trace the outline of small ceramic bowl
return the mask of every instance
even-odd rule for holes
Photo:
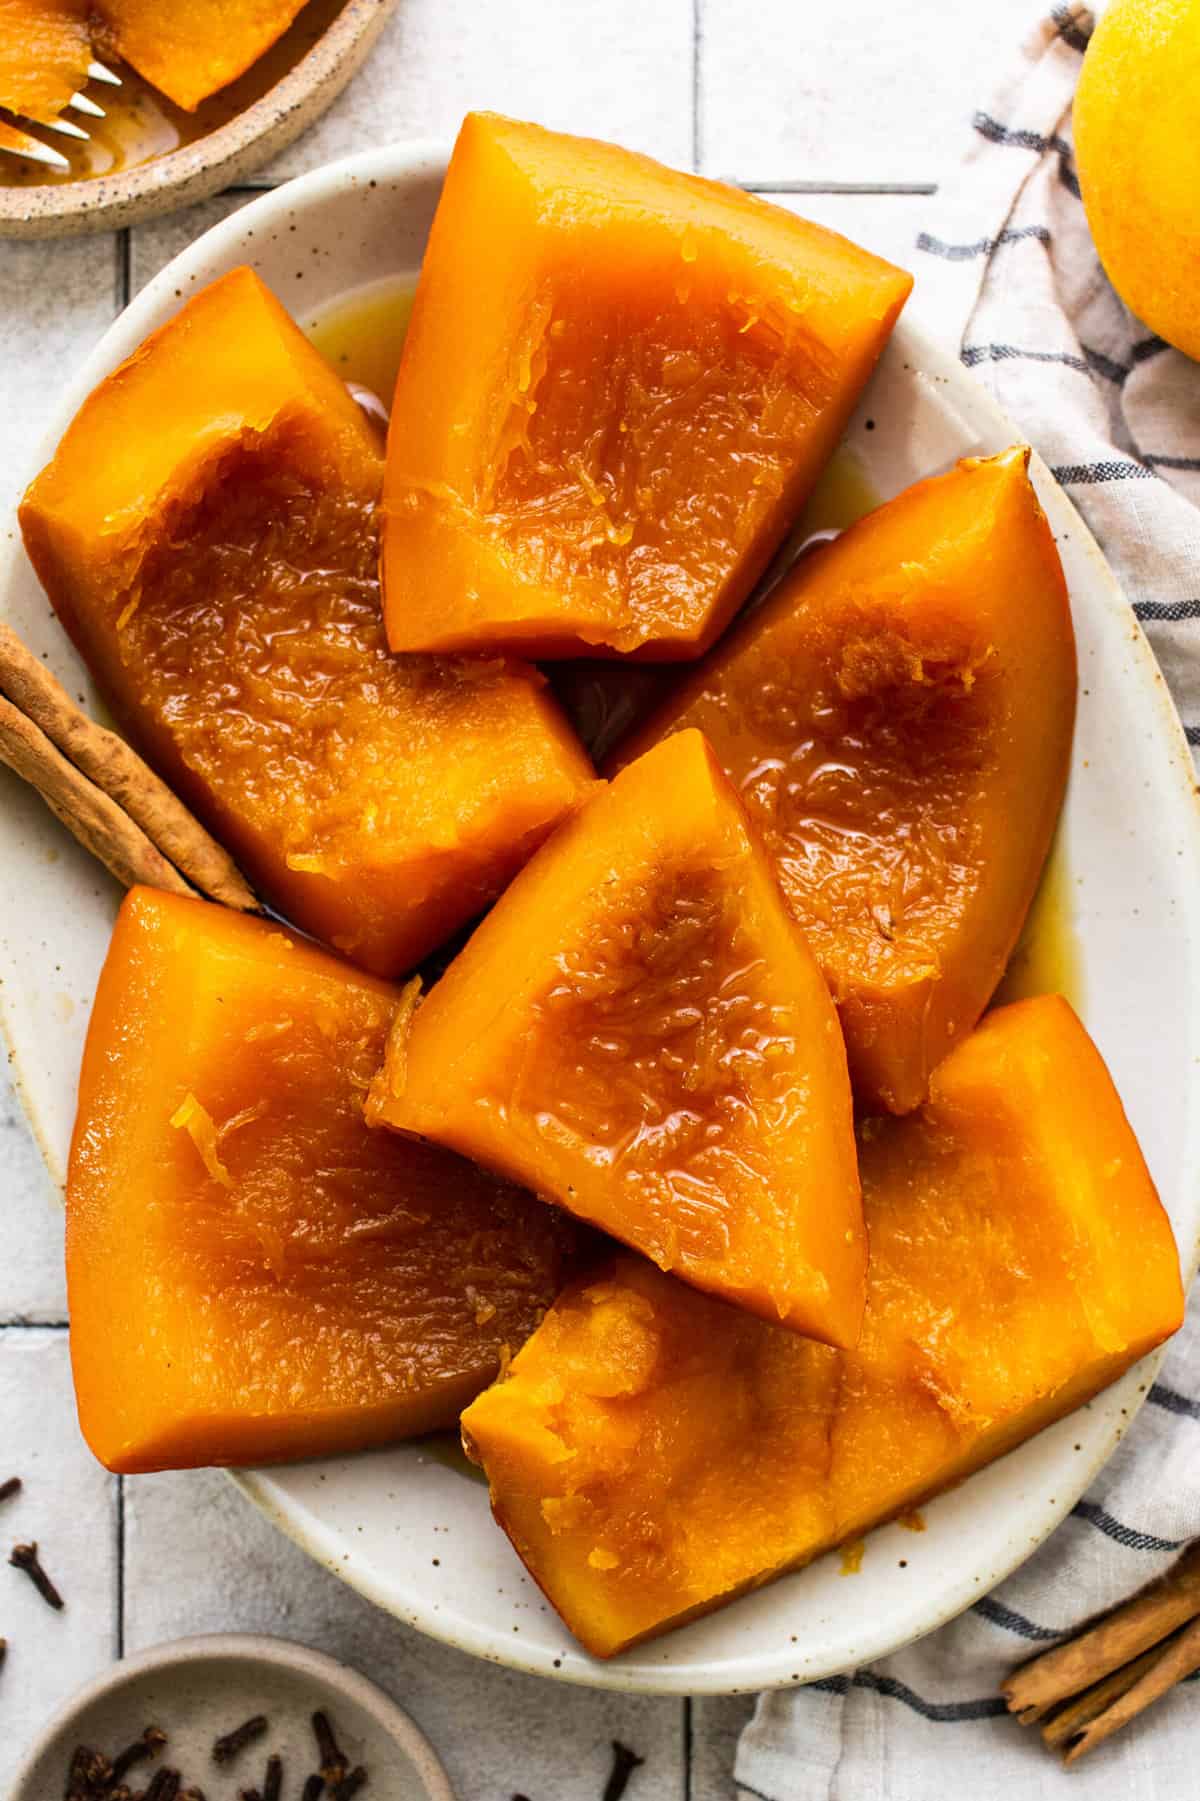
[[[330,1657],[303,1646],[270,1637],[231,1634],[186,1638],[131,1656],[83,1689],[54,1717],[18,1771],[10,1801],[41,1801],[63,1793],[72,1752],[81,1743],[111,1755],[138,1738],[147,1725],[158,1725],[168,1736],[167,1746],[155,1759],[130,1772],[138,1788],[160,1764],[179,1769],[185,1785],[225,1793],[232,1788],[261,1788],[267,1756],[278,1752],[283,1764],[283,1794],[294,1801],[318,1761],[310,1717],[316,1708],[327,1712],[351,1768],[360,1763],[369,1773],[361,1801],[455,1801],[437,1754],[408,1715],[365,1678]],[[213,1764],[213,1741],[258,1713],[267,1716],[270,1728],[225,1765]]]
[[[0,187],[0,237],[46,237],[90,233],[124,227],[201,200],[249,174],[289,144],[332,103],[364,61],[398,0],[348,0],[314,44],[269,90],[226,123],[178,148],[113,175],[35,186]]]

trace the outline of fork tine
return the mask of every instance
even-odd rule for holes
[[[89,141],[89,133],[72,122],[63,118],[59,117],[54,119],[40,122],[41,128],[75,140]]]
[[[17,133],[14,129],[13,136],[19,140],[12,143],[0,137],[0,153],[8,153],[35,162],[41,163],[60,171],[69,172],[70,166],[68,160],[57,151],[25,133]]]
[[[119,87],[122,83],[121,78],[98,61],[93,61],[87,66],[87,78]]]
[[[67,105],[89,117],[102,118],[106,116],[104,110],[81,92],[76,92],[71,97]]]

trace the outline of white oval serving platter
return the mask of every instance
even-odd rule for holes
[[[244,1492],[310,1553],[400,1619],[483,1658],[568,1681],[655,1693],[735,1692],[828,1676],[885,1654],[960,1612],[1019,1564],[1064,1516],[1119,1440],[1152,1378],[1148,1362],[1084,1409],[927,1507],[924,1534],[889,1526],[871,1535],[860,1572],[844,1577],[834,1556],[606,1665],[586,1657],[539,1594],[489,1516],[484,1485],[445,1449],[420,1443],[362,1456],[237,1475]],[[1082,969],[1080,1008],[1111,1069],[1170,1212],[1188,1273],[1195,1267],[1200,1216],[1200,1022],[1196,976],[1200,942],[1200,820],[1191,755],[1152,655],[1100,552],[1072,506],[1035,457],[1035,478],[1067,568],[1080,651],[1080,708],[1061,842]],[[137,295],[67,391],[28,473],[41,466],[86,392],[199,286],[242,261],[253,265],[303,324],[355,287],[417,270],[445,170],[445,148],[420,143],[379,149],[302,177],[246,206],[190,246]],[[53,1174],[63,1179],[84,1026],[120,893],[30,793],[0,771],[0,1006],[23,1099]],[[962,366],[902,321],[847,435],[874,489],[885,497],[964,454],[997,452],[1021,436]],[[0,553],[0,613],[77,693],[96,698],[14,539]]]

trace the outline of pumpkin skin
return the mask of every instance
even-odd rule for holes
[[[97,0],[97,44],[130,64],[145,80],[181,108],[193,112],[201,102],[243,74],[287,30],[303,6],[305,0],[177,0],[165,7],[157,0]]]
[[[922,1103],[933,1067],[972,1029],[1001,979],[1037,887],[1063,797],[1068,771],[1076,696],[1076,657],[1067,590],[1053,537],[1027,475],[1029,450],[1017,446],[992,459],[971,459],[904,492],[798,563],[766,600],[615,750],[606,767],[616,770],[671,732],[693,727],[704,731],[771,853],[785,895],[824,970],[839,1008],[856,1099],[868,1109],[905,1112]]]
[[[19,510],[27,549],[53,604],[131,739],[231,851],[274,909],[363,966],[388,977],[404,972],[483,907],[592,781],[591,767],[537,671],[501,660],[394,658],[387,651],[379,608],[374,513],[383,466],[373,431],[341,382],[254,273],[240,268],[201,292],[90,395]]]
[[[1179,1327],[1184,1302],[1173,1234],[1102,1061],[1065,1000],[1047,996],[996,1011],[936,1071],[927,1108],[906,1118],[868,1121],[859,1146],[871,1252],[864,1331],[857,1349],[836,1353],[721,1306],[627,1254],[566,1290],[502,1378],[463,1413],[464,1444],[489,1477],[494,1512],[535,1579],[586,1649],[604,1658],[705,1612],[932,1496],[1078,1406]]]
[[[81,1430],[98,1459],[115,1472],[285,1460],[352,1450],[447,1426],[496,1371],[504,1349],[523,1342],[560,1286],[579,1236],[565,1216],[447,1152],[368,1129],[361,1104],[399,997],[397,991],[264,921],[149,889],[133,889],[123,903],[99,984],[83,1060],[68,1183],[66,1248],[73,1364]]]
[[[400,1022],[369,1104],[369,1118],[450,1145],[625,1241],[693,1284],[820,1339],[854,1343],[862,1317],[865,1254],[848,1078],[834,1007],[802,935],[789,916],[761,847],[699,733],[687,731],[660,745],[583,805],[515,880],[417,1010]]]
[[[911,278],[836,235],[729,187],[671,170],[626,150],[486,114],[469,114],[460,132],[431,231],[395,391],[384,494],[383,577],[388,640],[397,651],[505,649],[538,657],[623,654],[668,659],[692,658],[717,636],[750,591],[834,447],[911,287]]]

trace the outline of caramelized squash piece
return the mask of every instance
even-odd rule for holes
[[[838,1344],[854,1343],[862,1317],[865,1251],[845,1057],[834,1008],[802,935],[789,917],[764,855],[700,734],[688,731],[655,749],[594,797],[562,827],[509,888],[411,1019],[401,1020],[370,1102],[369,1117],[450,1146],[507,1175],[646,1253],[659,1266],[752,1311]]]
[[[238,269],[198,294],[89,397],[20,508],[26,545],[55,608],[137,746],[233,852],[261,893],[284,915],[365,967],[388,976],[405,971],[489,902],[591,780],[591,768],[536,671],[500,660],[391,658],[384,642],[377,585],[374,510],[383,467],[372,430],[341,382],[251,270]]]
[[[0,0],[0,107],[33,121],[53,121],[68,105],[73,95],[86,84],[88,63],[93,59],[83,0]],[[5,139],[13,137],[12,127],[4,126]]]
[[[81,1428],[96,1457],[116,1472],[293,1459],[359,1448],[447,1426],[533,1328],[560,1285],[576,1234],[564,1216],[447,1152],[368,1129],[361,1102],[397,1004],[398,992],[263,921],[148,889],[133,889],[123,904],[101,977],[85,1050],[67,1193],[67,1262],[73,1364]]]
[[[96,0],[97,42],[101,49],[123,59],[157,90],[183,109],[194,111],[201,102],[243,73],[287,30],[303,6],[305,0],[173,0],[166,6],[159,0]]]
[[[695,656],[718,635],[751,589],[835,445],[912,285],[910,277],[832,233],[724,185],[674,171],[618,148],[482,113],[464,121],[431,231],[395,394],[384,497],[383,570],[388,640],[398,650],[506,649],[547,657],[618,653],[669,659]]]
[[[535,1579],[587,1649],[604,1657],[711,1609],[934,1495],[1082,1403],[1179,1327],[1184,1302],[1173,1235],[1103,1062],[1065,1001],[1048,996],[996,1011],[935,1072],[928,1106],[905,1119],[867,1122],[860,1159],[871,1251],[864,1335],[855,1351],[829,1351],[703,1298],[628,1255],[564,1293],[503,1378],[463,1414],[464,1443],[488,1473],[495,1514]]]
[[[1000,980],[1033,897],[1068,777],[1077,668],[1067,592],[1054,540],[1027,475],[1029,451],[1019,446],[989,460],[971,459],[902,493],[800,563],[759,608],[621,745],[610,761],[616,769],[674,730],[695,727],[705,732],[774,859],[784,894],[813,947],[838,1004],[856,1096],[865,1106],[905,1113],[922,1102],[932,1069],[975,1024]]]

